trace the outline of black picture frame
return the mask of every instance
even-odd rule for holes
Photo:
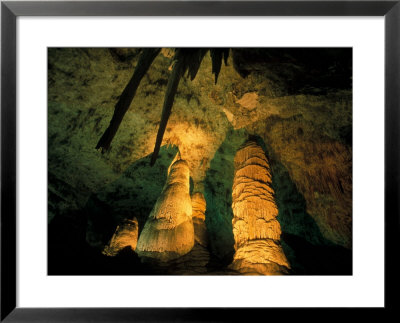
[[[17,293],[16,278],[16,191],[17,187],[16,174],[16,81],[16,20],[18,16],[384,16],[385,24],[385,220],[385,310],[395,309],[399,283],[397,269],[394,260],[398,254],[399,220],[399,159],[400,63],[400,0],[394,1],[120,1],[76,1],[72,2],[46,1],[2,1],[1,6],[1,321],[10,322],[114,322],[143,321],[150,322],[181,321],[241,321],[243,316],[250,318],[270,316],[283,309],[256,308],[215,308],[211,309],[199,308],[51,308],[16,308]]]

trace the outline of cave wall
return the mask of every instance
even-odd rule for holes
[[[215,85],[210,56],[206,55],[194,80],[183,78],[179,86],[158,159],[153,167],[148,166],[160,120],[166,84],[171,70],[172,49],[163,49],[140,84],[135,97],[111,145],[111,151],[101,153],[94,148],[108,124],[119,96],[132,74],[139,57],[139,49],[75,48],[48,48],[48,150],[49,222],[74,210],[86,210],[75,213],[87,218],[86,240],[91,246],[99,249],[108,242],[118,224],[126,218],[137,217],[140,232],[166,180],[168,168],[177,152],[188,162],[191,176],[191,193],[200,192],[204,194],[207,205],[205,220],[209,237],[209,248],[213,256],[228,264],[233,258],[232,209],[233,158],[238,148],[251,136],[256,136],[261,143],[270,161],[272,177],[283,235],[283,243],[290,261],[296,264],[293,239],[300,239],[308,246],[336,246],[352,250],[352,91],[342,70],[352,52],[322,52],[318,50],[307,56],[306,52],[269,52],[265,60],[266,51],[255,51],[232,50],[227,66],[223,66]],[[311,60],[319,63],[310,72]],[[305,265],[298,261],[299,270]],[[285,235],[290,243],[285,244]],[[315,59],[323,54],[327,57]]]

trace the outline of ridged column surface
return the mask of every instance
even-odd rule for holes
[[[278,210],[275,201],[270,169],[268,161],[262,148],[255,141],[249,141],[237,151],[234,160],[235,172],[232,191],[232,206],[234,216],[232,222],[235,245],[235,253],[231,268],[245,274],[277,275],[282,274],[287,274],[290,267],[280,243],[281,227],[277,220]]]

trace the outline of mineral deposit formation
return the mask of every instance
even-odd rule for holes
[[[183,160],[178,160],[171,165],[166,183],[150,214],[140,235],[136,251],[143,260],[150,258],[165,262],[179,257],[189,252],[194,247],[194,230],[192,218],[192,207],[189,189],[189,168],[187,162]]]
[[[232,221],[235,244],[235,253],[231,268],[236,270],[243,274],[254,275],[274,275],[287,274],[290,267],[286,257],[280,244],[281,227],[277,219],[278,211],[274,197],[274,192],[271,186],[271,175],[268,161],[262,148],[255,141],[249,141],[238,150],[234,159],[235,172],[232,191],[232,205],[234,217]]]
[[[208,242],[208,238],[206,226],[205,221],[206,201],[203,194],[199,192],[195,192],[192,197],[192,216],[194,228],[195,238],[195,242],[196,242],[205,247],[207,246]]]
[[[138,221],[135,217],[133,220],[125,219],[122,224],[118,225],[109,243],[105,247],[102,254],[109,256],[116,256],[123,248],[130,247],[134,251],[135,251],[138,239]]]

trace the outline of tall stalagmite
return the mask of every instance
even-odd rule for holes
[[[138,221],[135,217],[134,220],[126,219],[119,225],[117,227],[109,243],[105,247],[102,254],[109,256],[116,256],[123,248],[130,247],[134,252],[137,246],[138,236]]]
[[[192,208],[189,190],[189,168],[187,162],[183,160],[177,160],[171,165],[166,183],[157,201],[150,214],[140,235],[136,251],[141,258],[151,258],[162,261],[168,261],[179,257],[187,253],[193,248],[194,242],[194,231],[192,217]]]
[[[235,253],[231,268],[245,274],[278,275],[283,274],[287,274],[290,267],[280,243],[281,228],[279,223],[276,218],[278,214],[278,210],[274,198],[274,192],[271,186],[271,175],[268,161],[262,148],[255,141],[249,141],[237,151],[234,159],[235,173],[232,192],[232,205],[234,217],[232,221],[235,244]]]
[[[199,192],[195,192],[192,197],[192,208],[193,212],[192,216],[194,228],[195,238],[195,242],[196,242],[205,247],[207,246],[208,242],[208,238],[206,226],[205,221],[206,201],[203,194]]]

